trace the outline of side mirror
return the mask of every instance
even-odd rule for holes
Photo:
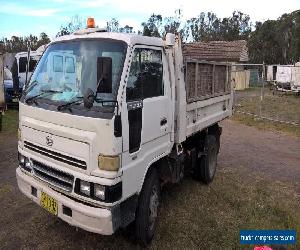
[[[83,102],[85,107],[89,109],[93,107],[93,104],[95,100],[95,95],[93,91],[92,91],[89,87],[84,95],[83,100]]]
[[[97,60],[97,93],[112,93],[112,58],[110,57],[98,57]]]

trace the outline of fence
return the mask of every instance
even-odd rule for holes
[[[232,66],[231,80],[235,87],[235,111],[236,113],[254,117],[254,118],[268,120],[272,122],[279,123],[289,124],[293,126],[300,126],[300,97],[290,92],[280,92],[276,86],[281,86],[280,83],[275,80],[270,81],[267,77],[267,66],[263,64],[236,64]],[[291,76],[291,80],[287,84],[292,87],[294,77]],[[298,72],[299,66],[296,66],[292,71]],[[277,74],[279,79],[281,74]],[[277,85],[273,84],[277,82]]]

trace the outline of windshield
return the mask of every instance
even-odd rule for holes
[[[29,98],[40,94],[46,91],[52,91],[52,94],[42,95],[38,101],[41,102],[44,100],[55,103],[68,102],[82,98],[86,92],[88,88],[92,89],[96,94],[97,86],[97,59],[100,57],[109,57],[112,61],[112,89],[111,93],[97,93],[97,98],[104,101],[115,101],[116,99],[121,74],[126,53],[127,46],[125,42],[108,39],[99,39],[95,40],[89,40],[71,41],[55,43],[49,46],[43,55],[36,68],[30,80],[25,98]],[[103,102],[95,103],[94,106],[104,106]],[[77,106],[83,106],[83,103]]]
[[[20,57],[19,60],[19,73],[26,73],[27,63],[27,57]],[[35,59],[31,58],[30,57],[29,66],[29,72],[32,72],[34,69],[37,62]]]

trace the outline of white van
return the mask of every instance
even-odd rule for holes
[[[22,87],[23,86],[25,82],[26,78],[27,57],[28,52],[19,52],[21,53],[17,53],[15,57],[15,63],[17,64],[19,83]],[[29,79],[38,61],[41,56],[41,53],[35,51],[31,51],[30,54],[30,59],[29,66],[28,77]]]

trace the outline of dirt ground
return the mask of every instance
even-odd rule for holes
[[[219,161],[223,168],[244,166],[251,172],[259,173],[274,180],[281,180],[296,183],[300,183],[300,138],[273,131],[259,130],[257,128],[244,125],[231,120],[227,120],[222,124],[223,130],[221,150]]]
[[[181,185],[174,185],[166,188],[163,193],[162,207],[156,235],[150,248],[186,248],[225,249],[240,248],[238,241],[238,235],[239,229],[248,228],[292,228],[299,227],[300,223],[299,201],[300,197],[300,139],[280,133],[259,130],[230,120],[222,122],[223,130],[217,176],[212,185],[206,186],[187,177]],[[0,205],[1,209],[0,220],[0,248],[12,249],[17,248],[94,248],[108,249],[113,248],[139,248],[124,232],[118,232],[112,236],[101,236],[77,229],[50,215],[21,194],[18,190],[15,177],[15,169],[17,165],[17,153],[16,136],[12,134],[0,134]]]

